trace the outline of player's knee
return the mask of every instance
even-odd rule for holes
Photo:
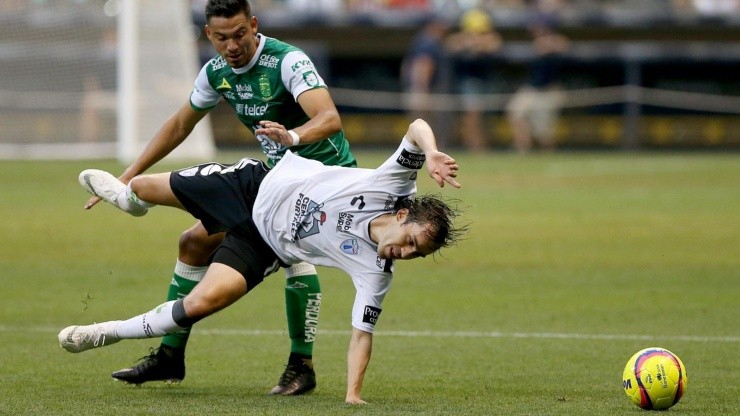
[[[146,177],[139,176],[132,178],[129,184],[131,190],[141,199],[145,200],[147,185],[147,181]]]
[[[197,321],[214,313],[220,308],[210,300],[199,296],[188,295],[183,300],[183,306],[187,319],[194,321]]]
[[[181,234],[179,242],[179,259],[186,264],[193,266],[203,266],[207,265],[211,254],[214,249],[207,234],[205,236],[201,233],[193,229],[189,229]]]

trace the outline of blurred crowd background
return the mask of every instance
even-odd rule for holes
[[[503,149],[524,152],[576,148],[622,149],[673,148],[737,150],[740,144],[740,0],[250,0],[260,23],[260,33],[301,46],[317,65],[342,113],[344,127],[351,142],[357,146],[395,143],[411,117],[422,116],[432,121],[446,145],[480,151]],[[82,140],[94,141],[115,135],[112,94],[116,87],[116,0],[2,0],[0,8],[0,143],[16,141]],[[212,112],[212,127],[218,147],[254,146],[250,133],[224,108]],[[197,43],[200,66],[215,54],[202,31],[205,0],[191,0],[192,41]],[[69,120],[70,102],[80,106],[80,121],[66,127],[58,120]],[[45,76],[51,68],[69,68],[64,79]],[[81,60],[88,63],[82,73],[71,64]],[[19,132],[25,129],[39,133],[19,139]],[[64,42],[49,47],[49,37]],[[31,118],[44,112],[41,123]]]

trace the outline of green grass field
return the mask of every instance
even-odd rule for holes
[[[688,393],[669,414],[714,415],[740,414],[740,153],[581,153],[522,156],[503,154],[460,156],[462,190],[444,189],[441,193],[461,199],[472,229],[466,240],[438,257],[397,264],[395,284],[385,303],[364,388],[365,407],[345,406],[346,356],[354,291],[350,279],[337,270],[321,269],[323,292],[322,317],[314,354],[319,386],[310,397],[267,397],[283,368],[289,349],[283,306],[282,273],[275,274],[242,301],[197,325],[188,350],[186,379],[181,385],[152,384],[136,387],[113,382],[109,374],[145,355],[159,340],[124,341],[113,346],[76,355],[63,352],[55,339],[59,330],[70,324],[126,318],[163,302],[176,257],[178,234],[194,222],[186,213],[167,208],[155,209],[143,218],[129,217],[104,204],[88,212],[81,208],[87,196],[75,180],[81,168],[96,167],[121,172],[114,162],[0,162],[0,229],[2,234],[0,302],[0,415],[213,415],[217,414],[282,415],[428,414],[433,415],[637,415],[645,412],[630,404],[621,387],[623,365],[636,350],[657,345],[679,354],[688,369]],[[374,167],[387,153],[358,153],[363,166]],[[434,190],[426,178],[420,181],[422,191]],[[226,163],[235,159],[231,153],[218,158]]]

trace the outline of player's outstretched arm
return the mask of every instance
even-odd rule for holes
[[[372,334],[353,327],[348,354],[348,382],[345,402],[352,405],[365,404],[367,403],[362,399],[360,394],[365,373],[371,356],[372,346]]]
[[[438,151],[436,143],[436,139],[432,130],[428,123],[421,119],[417,119],[410,124],[405,137],[413,144],[422,149],[425,153],[429,175],[440,187],[444,187],[445,182],[457,188],[462,187],[456,179],[459,167],[455,159],[445,153]]]

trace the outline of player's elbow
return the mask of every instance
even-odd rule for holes
[[[329,135],[335,134],[341,131],[342,129],[341,117],[336,109],[334,110],[329,110],[324,113],[324,120],[323,124],[325,128],[329,133]]]

